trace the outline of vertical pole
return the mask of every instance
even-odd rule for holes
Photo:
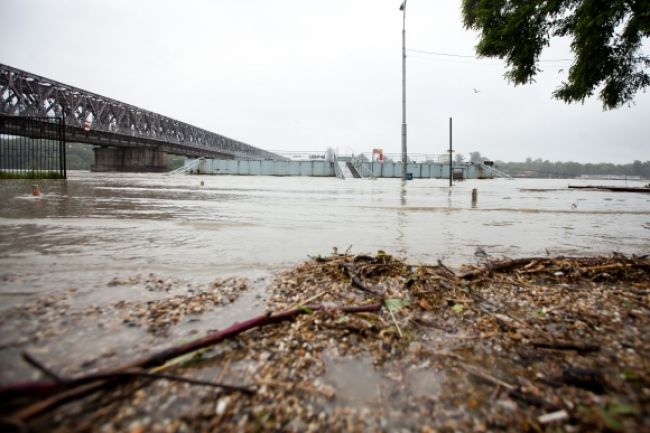
[[[405,30],[406,10],[406,4],[407,0],[404,0],[401,9],[403,13],[402,48],[402,115],[401,136],[402,154],[402,179],[406,181],[407,175],[407,135],[406,112],[406,34]]]
[[[58,129],[58,143],[59,147],[58,158],[59,165],[58,169],[61,176],[63,176],[63,139],[62,128],[63,126],[62,119],[57,119]]]
[[[453,168],[453,162],[452,157],[453,153],[452,136],[452,117],[450,117],[449,120],[449,184],[450,188],[452,186]]]
[[[30,139],[30,146],[34,151],[34,155],[33,162],[31,167],[33,171],[37,171],[40,166],[40,148],[39,143],[37,139]],[[31,123],[28,118],[25,121],[25,127],[27,132],[26,136],[30,138],[31,128]],[[26,141],[29,138],[25,138]]]
[[[62,148],[63,148],[62,156],[63,170],[63,178],[67,180],[67,175],[66,154],[66,129],[65,114],[65,110],[62,110],[62,140],[63,144]]]
[[[43,172],[44,162],[43,141],[42,139],[37,138],[36,140],[38,144],[39,152],[39,159],[38,170],[39,174],[42,170]],[[30,124],[32,128],[32,131],[34,128],[34,124],[30,122]]]

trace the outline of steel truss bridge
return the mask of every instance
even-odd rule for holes
[[[0,63],[0,115],[4,115],[0,127],[0,133],[21,135],[17,125],[9,121],[10,116],[41,118],[63,117],[65,121],[66,140],[97,145],[110,148],[127,148],[132,151],[141,148],[152,151],[199,157],[230,159],[287,159],[278,155],[247,144],[153,112],[15,68]],[[45,124],[37,138],[48,138],[52,133]]]

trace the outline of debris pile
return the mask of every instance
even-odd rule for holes
[[[25,358],[49,380],[0,388],[4,402],[3,421],[7,427],[51,431],[152,432],[191,431],[257,432],[268,431],[436,432],[527,431],[650,431],[650,261],[647,257],[623,256],[581,258],[547,257],[494,261],[453,271],[444,265],[414,265],[381,252],[376,255],[335,255],[313,259],[277,276],[269,288],[268,313],[110,370],[64,379],[32,357]]]

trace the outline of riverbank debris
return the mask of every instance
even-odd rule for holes
[[[599,191],[620,192],[631,192],[650,193],[650,184],[642,187],[626,187],[616,186],[594,185],[569,185],[568,188],[571,189],[583,189]]]
[[[27,359],[46,378],[40,381],[4,385],[2,414],[6,428],[58,431],[161,431],[360,431],[448,432],[457,431],[507,431],[632,432],[650,430],[650,260],[647,256],[574,257],[539,257],[489,261],[453,270],[443,265],[415,265],[380,251],[377,255],[336,254],[312,259],[278,275],[268,289],[267,312],[222,330],[151,353],[132,356],[117,367],[91,371],[80,369],[74,377],[65,377],[48,367],[47,359],[31,356]]]

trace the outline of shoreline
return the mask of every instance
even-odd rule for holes
[[[491,262],[451,270],[443,265],[413,265],[381,252],[377,255],[337,255],[317,257],[277,274],[268,285],[266,302],[242,279],[222,280],[184,296],[176,294],[143,303],[127,302],[110,311],[67,316],[64,299],[48,298],[17,313],[26,314],[33,307],[35,320],[43,310],[61,308],[60,318],[74,329],[93,323],[106,329],[105,336],[127,328],[135,339],[126,341],[124,350],[99,359],[84,359],[60,369],[47,351],[29,353],[65,378],[109,370],[133,358],[178,344],[178,328],[186,329],[185,342],[229,325],[210,327],[210,322],[238,301],[251,307],[236,322],[264,311],[278,312],[313,302],[326,308],[322,311],[309,311],[288,321],[257,328],[176,361],[157,371],[194,380],[250,388],[254,394],[163,379],[133,378],[28,421],[37,431],[46,426],[53,431],[197,431],[217,428],[221,431],[396,431],[460,431],[546,429],[566,425],[577,431],[640,431],[649,426],[642,413],[648,413],[650,337],[642,331],[650,326],[650,262],[647,257],[623,256],[576,258],[542,257]],[[380,301],[383,307],[378,313],[343,314],[337,307],[360,305]],[[152,281],[152,285],[165,293],[165,281]],[[55,321],[44,327],[54,331],[62,325]],[[38,379],[40,373],[33,370],[25,379]],[[40,345],[47,348],[48,336],[43,334]]]

